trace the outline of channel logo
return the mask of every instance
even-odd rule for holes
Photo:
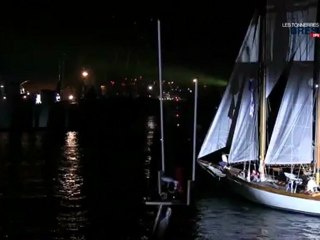
[[[320,38],[320,33],[311,32],[310,35],[310,37],[315,38]]]

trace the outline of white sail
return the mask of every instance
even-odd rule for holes
[[[281,104],[271,138],[268,150],[266,156],[265,164],[297,164],[310,163],[313,159],[312,139],[313,137],[312,119],[313,113],[313,99],[312,78],[313,68],[312,64],[294,62],[289,76],[288,81]]]
[[[305,33],[307,28],[303,28],[291,28],[291,32],[289,42],[289,47],[288,58],[294,55],[293,61],[314,61],[314,43],[313,39],[310,35]],[[295,23],[316,23],[316,6],[312,4],[305,5],[301,10],[297,11],[287,12],[287,21]],[[311,34],[312,29],[309,29]],[[299,32],[303,30],[303,32]]]
[[[259,53],[259,37],[260,21],[258,15],[254,14],[249,26],[237,58],[236,63],[221,102],[211,125],[199,152],[198,158],[203,157],[220,149],[226,147],[227,141],[229,137],[232,120],[236,117],[230,114],[237,103],[238,99],[239,86],[240,86],[252,64],[257,65]]]
[[[268,3],[266,13],[266,40],[265,45],[266,49],[265,53],[266,69],[266,97],[268,97],[278,80],[287,61],[288,54],[289,34],[289,28],[282,28],[282,23],[286,22],[287,18],[284,3],[281,1],[272,1],[268,0]],[[281,9],[281,11],[278,10]]]
[[[252,66],[250,75],[248,74],[243,90],[239,112],[229,155],[229,162],[232,163],[258,159],[259,146],[258,141],[258,101],[259,97],[257,95],[258,84],[257,69],[255,66]]]
[[[200,152],[197,157],[200,158],[213,152],[224,147],[225,147],[229,133],[229,131],[231,124],[231,118],[228,117],[228,112],[231,105],[232,97],[230,93],[230,83],[226,89],[217,112],[204,141],[201,148]]]
[[[288,1],[268,0],[266,19],[266,61],[267,65],[266,72],[267,77],[266,86],[266,96],[268,97],[280,76],[287,63],[291,61],[313,61],[314,43],[310,35],[305,32],[307,28],[286,27],[282,25],[296,23],[316,23],[316,0],[308,0],[302,1],[292,0]],[[311,33],[313,29],[309,29]]]
[[[243,42],[236,60],[236,63],[252,63],[256,62],[257,63],[259,59],[259,49],[260,21],[260,17],[259,15],[255,13],[251,20],[251,21],[247,30],[247,32]]]

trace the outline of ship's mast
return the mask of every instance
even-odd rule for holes
[[[314,69],[313,76],[314,88],[316,91],[316,112],[315,117],[316,115],[315,122],[315,147],[314,156],[315,164],[316,178],[316,182],[319,186],[320,180],[320,90],[319,92],[320,80],[319,75],[320,59],[319,46],[320,42],[319,38],[314,38],[315,39],[314,56]],[[319,9],[320,11],[319,2],[317,5],[317,13],[316,20],[319,24],[320,18],[320,14]]]
[[[263,5],[260,9],[261,13],[260,26],[261,26],[260,30],[259,53],[259,61],[260,65],[259,67],[260,73],[259,71],[260,85],[260,113],[259,119],[260,117],[259,129],[260,133],[259,146],[260,153],[259,154],[260,161],[259,164],[259,169],[261,180],[264,181],[265,179],[265,159],[266,151],[267,119],[267,112],[266,89],[266,9],[266,1],[263,1]]]

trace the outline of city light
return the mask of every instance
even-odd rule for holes
[[[68,98],[71,102],[74,98],[74,97],[71,93],[68,97]]]
[[[152,84],[151,86],[150,84],[148,87],[148,91],[149,89],[151,91],[153,88]]]
[[[82,75],[83,77],[87,77],[89,75],[87,71],[82,71]]]
[[[61,98],[58,92],[56,95],[56,100],[55,98],[56,102],[60,102]]]
[[[41,95],[40,94],[36,94],[36,104],[41,104],[42,103],[41,99]]]

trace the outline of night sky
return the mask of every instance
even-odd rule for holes
[[[208,5],[188,5],[184,3],[180,5],[163,2],[136,5],[123,2],[111,5],[107,2],[96,1],[67,3],[56,1],[23,1],[2,5],[0,17],[0,77],[5,78],[15,78],[46,82],[55,82],[58,76],[59,59],[64,59],[65,65],[65,77],[70,79],[75,78],[82,67],[91,68],[95,73],[96,77],[105,80],[127,76],[141,75],[151,78],[157,78],[157,50],[156,19],[161,19],[162,43],[162,58],[164,78],[179,78],[183,80],[191,79],[195,76],[207,76],[226,79],[230,74],[231,68],[239,49],[247,27],[254,10],[253,0],[247,0],[235,3],[224,1],[213,1]]]

